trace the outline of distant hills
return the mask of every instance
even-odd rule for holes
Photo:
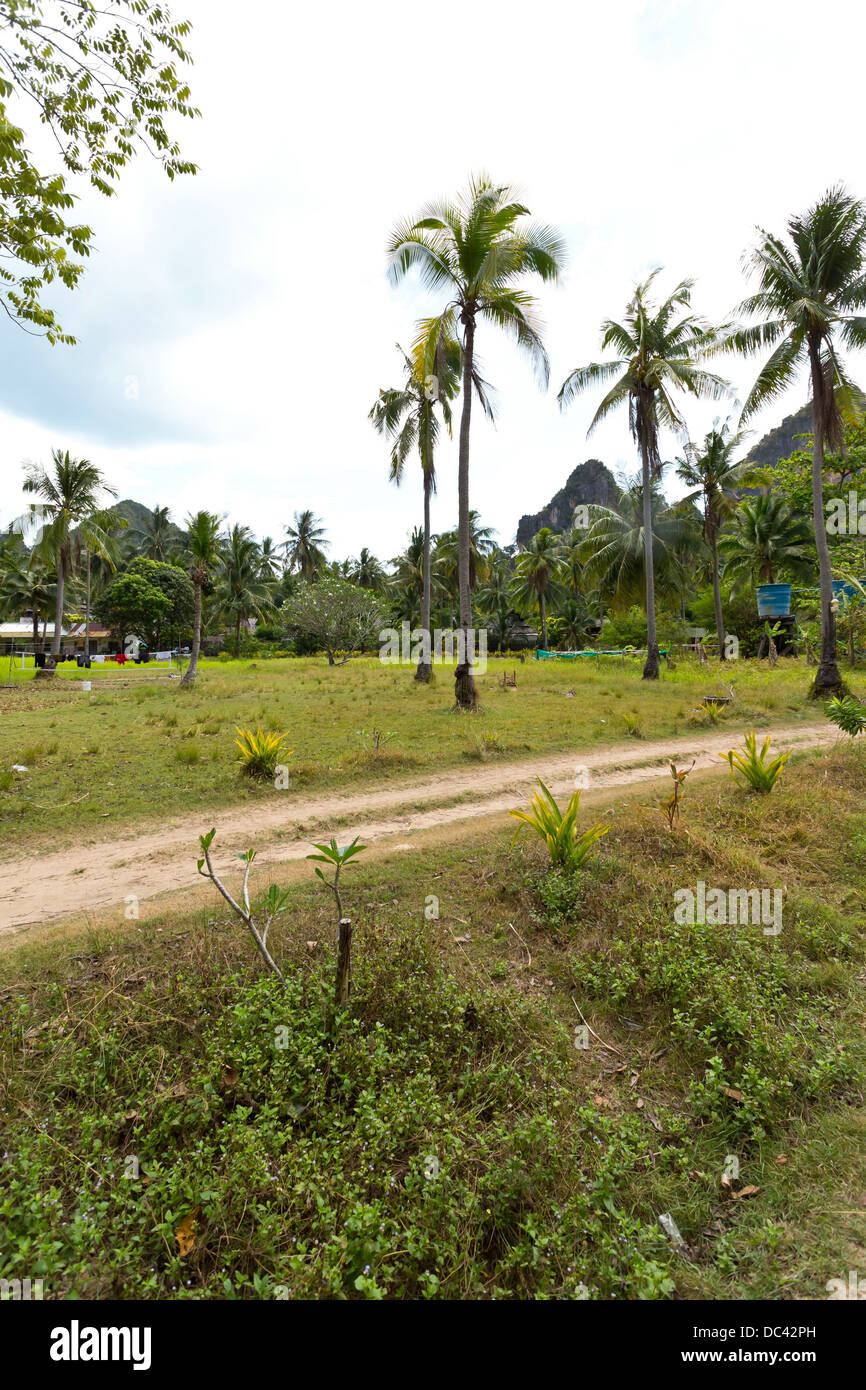
[[[806,404],[794,413],[784,418],[780,425],[771,430],[765,435],[749,450],[748,460],[763,467],[775,466],[780,459],[789,457],[794,452],[810,446],[807,442],[797,436],[811,435],[812,427],[812,410],[810,404]]]
[[[547,526],[558,533],[570,528],[575,507],[580,504],[594,504],[611,507],[616,506],[617,490],[613,475],[603,462],[591,458],[575,468],[564,485],[540,511],[522,516],[517,527],[516,539],[519,546],[525,546],[542,527]],[[763,436],[749,451],[748,460],[763,467],[775,466],[780,461],[808,444],[797,436],[811,434],[812,420],[811,405],[807,404],[786,418],[776,427]]]
[[[132,499],[124,499],[108,509],[127,520],[130,529],[144,531],[147,520],[152,516],[152,509]],[[184,534],[181,528],[173,522],[169,522],[169,532],[175,540],[181,540]]]
[[[517,527],[516,539],[519,546],[525,546],[540,529],[546,526],[558,533],[570,528],[575,506],[594,504],[610,507],[616,506],[617,490],[613,475],[603,462],[597,459],[590,459],[574,468],[565,484],[539,512],[522,516]]]

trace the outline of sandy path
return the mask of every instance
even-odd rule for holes
[[[728,775],[718,751],[740,744],[743,731],[731,722],[709,733],[654,742],[637,741],[550,758],[540,757],[509,763],[495,762],[457,769],[411,784],[354,795],[338,795],[315,800],[291,795],[290,791],[275,796],[273,805],[213,812],[203,809],[186,818],[134,836],[116,838],[74,849],[31,856],[0,864],[0,933],[15,933],[72,915],[116,909],[122,918],[126,898],[133,895],[141,901],[201,884],[196,871],[198,836],[213,825],[217,832],[213,861],[218,871],[237,868],[234,853],[255,845],[260,864],[300,860],[310,851],[310,839],[329,838],[338,820],[341,843],[360,833],[366,843],[458,822],[502,813],[521,802],[531,780],[540,774],[556,796],[570,794],[579,773],[586,784],[585,802],[609,790],[669,778],[668,759],[673,757],[680,767],[695,758],[697,767]],[[836,732],[824,724],[771,729],[774,750],[815,747],[832,742]]]

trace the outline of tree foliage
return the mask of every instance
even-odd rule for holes
[[[56,281],[71,290],[77,285],[92,244],[92,229],[71,216],[75,201],[66,179],[86,178],[102,194],[110,197],[124,168],[142,147],[161,163],[168,177],[197,172],[166,128],[166,116],[196,117],[199,113],[190,103],[190,90],[177,69],[191,61],[185,43],[191,25],[174,20],[162,0],[0,0],[0,304],[13,321],[53,342],[74,343],[44,299],[45,290]],[[28,115],[35,110],[49,134],[60,165],[58,172],[38,168],[24,129],[10,111],[9,102]]]

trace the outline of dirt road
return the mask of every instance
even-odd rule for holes
[[[213,861],[218,871],[236,869],[235,852],[255,846],[261,865],[303,859],[310,851],[310,840],[337,834],[342,843],[359,833],[367,844],[396,836],[404,843],[391,846],[394,850],[409,849],[408,838],[420,831],[504,813],[525,798],[528,783],[540,774],[556,796],[570,793],[576,784],[584,785],[584,803],[603,798],[611,789],[631,787],[669,777],[668,760],[672,756],[680,767],[696,758],[695,768],[729,775],[718,751],[740,744],[743,731],[731,721],[713,732],[655,742],[634,741],[601,749],[507,763],[493,762],[457,769],[407,785],[314,799],[276,792],[272,803],[254,809],[198,810],[189,816],[145,831],[73,849],[30,856],[0,864],[0,934],[13,934],[67,917],[116,911],[123,918],[128,897],[142,902],[200,884],[196,869],[198,835],[214,826],[217,832]],[[836,731],[818,724],[772,729],[773,750],[814,748],[834,741]]]

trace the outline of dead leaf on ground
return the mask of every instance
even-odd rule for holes
[[[748,1185],[736,1191],[731,1192],[734,1200],[737,1200],[758,1194],[760,1190],[757,1186],[752,1185]]]
[[[735,1101],[742,1102],[745,1098],[742,1092],[734,1088],[726,1086],[722,1088],[723,1093]]]
[[[232,1067],[230,1063],[225,1063],[222,1076],[220,1082],[220,1089],[229,1089],[235,1086],[239,1079],[239,1073]]]
[[[595,1105],[605,1108],[610,1108],[611,1102],[605,1096],[598,1094],[594,1096]]]
[[[197,1220],[201,1210],[201,1206],[196,1206],[179,1224],[175,1230],[175,1237],[179,1246],[179,1255],[182,1259],[191,1253],[195,1247],[195,1236],[197,1224]]]
[[[786,1155],[782,1154],[778,1154],[775,1159],[775,1164],[779,1166],[786,1164],[788,1160]]]
[[[318,940],[309,940],[304,943],[309,954],[313,954],[316,950],[318,945]]]

